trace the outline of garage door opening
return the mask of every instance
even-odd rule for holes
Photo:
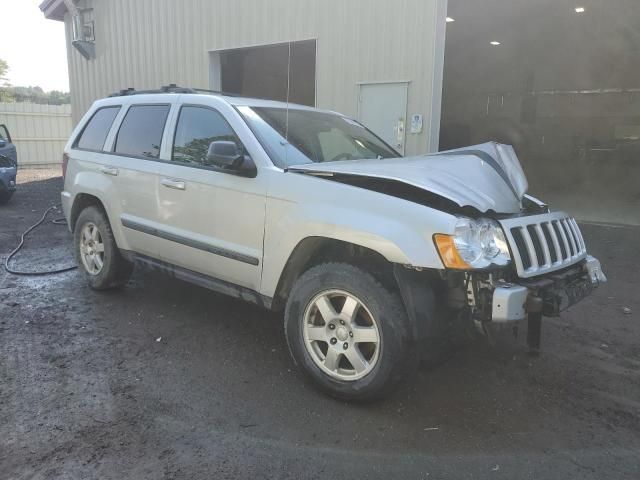
[[[615,2],[582,1],[578,10],[572,3],[553,0],[526,0],[471,2],[463,0],[449,0],[446,41],[440,148],[447,149],[493,140],[514,145],[529,180],[530,193],[550,203],[556,209],[566,209],[582,220],[640,225],[640,197],[637,180],[640,176],[640,68],[637,61],[640,50],[640,30],[636,27],[640,14],[640,3],[636,0],[619,0]]]
[[[296,103],[311,106],[316,105],[316,40],[303,41],[210,52],[210,85],[212,89],[247,96]]]

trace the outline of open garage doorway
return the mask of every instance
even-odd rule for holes
[[[232,49],[210,52],[210,85],[211,89],[252,97],[291,102],[311,106],[316,105],[316,40],[307,40],[287,43]]]
[[[547,202],[555,209],[567,209],[580,219],[602,222],[640,224],[640,28],[640,2],[636,0],[618,0],[611,2],[596,0],[487,0],[480,2],[449,0],[446,41],[440,148],[447,149],[493,140],[514,145],[528,177],[531,193]]]

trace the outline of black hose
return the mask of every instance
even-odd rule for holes
[[[74,270],[78,266],[72,266],[56,270],[40,271],[20,271],[12,269],[9,265],[13,257],[21,250],[24,245],[25,239],[28,234],[43,223],[50,212],[58,207],[57,204],[46,209],[39,221],[30,227],[23,233],[19,244],[8,256],[5,261],[4,267],[7,272],[14,275],[31,276],[40,276],[58,274]],[[59,225],[67,224],[64,218],[52,220],[52,223]]]

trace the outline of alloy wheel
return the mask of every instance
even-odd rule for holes
[[[378,361],[381,345],[381,338],[377,321],[362,301],[352,294],[341,290],[328,290],[318,294],[308,304],[303,317],[303,334],[305,346],[314,363],[326,374],[333,378],[344,381],[354,381],[364,377],[372,371]]]
[[[89,222],[84,225],[81,232],[80,245],[80,251],[82,262],[87,272],[92,275],[97,275],[101,272],[104,265],[104,260],[105,250],[103,241],[98,227],[93,223]]]

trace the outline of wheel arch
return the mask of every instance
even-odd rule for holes
[[[108,215],[105,207],[101,199],[94,195],[86,193],[79,193],[74,198],[69,217],[69,226],[72,232],[74,230],[80,213],[85,209],[91,206],[95,206],[105,213],[108,219]]]
[[[292,286],[299,276],[313,266],[328,262],[342,262],[365,268],[387,287],[393,287],[393,264],[382,255],[374,250],[360,245],[327,237],[313,236],[304,238],[296,245],[288,259],[280,276],[273,299],[272,309],[277,310],[283,310]]]
[[[411,325],[411,332],[414,339],[422,339],[434,337],[442,334],[445,315],[442,307],[436,299],[444,297],[445,285],[436,269],[411,269],[397,263],[391,262],[378,252],[363,246],[327,237],[307,237],[298,243],[290,256],[280,277],[272,303],[272,309],[278,311],[283,310],[292,287],[297,278],[315,265],[330,262],[344,262],[366,270],[388,289],[395,291],[400,295]]]

